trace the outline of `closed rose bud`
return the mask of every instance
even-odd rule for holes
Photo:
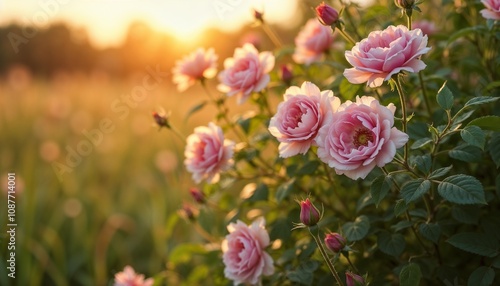
[[[346,272],[346,285],[349,286],[362,286],[366,285],[364,278],[362,276],[355,274],[351,272]]]
[[[300,215],[300,219],[303,224],[307,226],[313,226],[317,224],[320,219],[320,212],[310,201],[308,197],[305,201],[301,201],[300,204],[301,208]]]
[[[184,203],[182,207],[178,212],[180,216],[191,221],[194,221],[196,217],[197,210],[195,209],[190,205],[186,203]]]
[[[280,69],[280,76],[283,82],[284,82],[288,85],[290,85],[291,81],[293,77],[293,75],[291,69],[286,65],[282,65]]]
[[[338,233],[330,233],[328,234],[327,234],[324,240],[326,247],[333,252],[336,253],[340,252],[345,246],[346,244],[346,239]]]
[[[255,9],[253,9],[253,15],[255,20],[262,23],[264,22],[263,16],[263,12],[261,12]]]
[[[400,8],[405,9],[412,9],[415,2],[414,0],[394,0],[395,5]]]
[[[189,191],[192,197],[197,203],[201,204],[205,203],[205,197],[203,193],[197,188],[191,188]]]
[[[319,20],[323,25],[327,26],[331,26],[335,25],[339,18],[339,15],[337,10],[323,2],[321,4],[316,7],[316,14]]]
[[[170,128],[170,125],[169,125],[167,116],[158,114],[157,112],[153,112],[153,117],[157,125],[161,128],[163,127]]]

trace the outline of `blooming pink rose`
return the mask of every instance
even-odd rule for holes
[[[438,31],[436,26],[433,22],[426,20],[419,20],[412,23],[412,29],[418,29],[422,30],[423,34],[428,35],[430,35],[429,36],[434,34]]]
[[[144,275],[138,274],[137,274],[131,266],[125,266],[123,272],[116,273],[115,276],[115,281],[114,286],[152,286],[154,282],[153,278],[149,278],[145,280],[144,279]]]
[[[352,83],[357,84],[365,82],[371,87],[378,87],[385,81],[390,79],[392,75],[396,74],[402,71],[417,72],[427,67],[418,57],[428,52],[430,48],[426,47],[428,38],[418,29],[409,31],[404,25],[390,26],[382,31],[375,31],[370,33],[367,38],[355,44],[351,51],[345,51],[346,60],[354,67],[344,70],[344,76]]]
[[[334,40],[333,31],[331,27],[322,25],[317,19],[310,19],[299,33],[295,39],[295,44],[296,46],[295,51],[292,57],[296,63],[309,64],[320,60],[325,52],[330,48]]]
[[[227,278],[233,280],[235,285],[242,283],[256,284],[260,281],[260,277],[264,275],[268,276],[274,274],[274,267],[272,257],[264,250],[270,243],[270,239],[265,227],[265,220],[260,218],[248,226],[239,220],[235,223],[230,223],[228,227],[229,234],[225,238],[222,244],[223,258],[223,262],[225,265],[224,273]]]
[[[195,128],[194,133],[187,137],[187,145],[185,149],[185,159],[184,163],[188,171],[192,173],[193,180],[198,183],[205,179],[208,183],[214,183],[219,180],[220,172],[228,168],[233,163],[232,159],[234,143],[232,141],[225,139],[221,128],[213,123],[209,123],[208,127],[203,126]]]
[[[480,12],[483,17],[487,19],[500,20],[500,0],[481,0],[481,1],[484,5],[487,8],[480,11]]]
[[[299,154],[305,154],[313,144],[318,131],[322,125],[327,113],[331,112],[340,105],[340,100],[333,95],[332,91],[320,91],[318,87],[312,83],[308,82],[304,82],[301,87],[293,86],[287,89],[284,95],[284,101],[279,104],[277,112],[270,120],[269,129],[270,133],[277,138],[280,143],[279,148],[280,157],[285,158]]]
[[[196,80],[201,80],[205,78],[213,78],[217,72],[217,63],[218,57],[212,48],[206,50],[203,48],[198,48],[197,50],[186,56],[181,60],[176,61],[176,65],[173,69],[173,82],[176,84],[179,91],[183,91],[195,84]]]
[[[271,52],[268,51],[259,53],[253,45],[247,43],[241,48],[236,48],[233,58],[229,58],[224,61],[224,68],[226,69],[219,74],[220,83],[217,88],[229,96],[237,95],[239,105],[240,104],[247,100],[247,99],[252,92],[258,92],[266,87],[270,80],[269,72],[273,69],[275,63],[275,59]]]
[[[367,96],[357,97],[355,102],[348,101],[341,105],[336,112],[328,116],[324,125],[319,131],[316,140],[318,147],[318,157],[335,170],[337,174],[343,174],[352,179],[365,178],[372,169],[376,166],[382,167],[393,160],[396,153],[396,149],[402,147],[408,140],[408,135],[393,127],[395,107],[392,103],[386,107],[381,105],[375,98]]]

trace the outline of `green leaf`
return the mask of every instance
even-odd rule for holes
[[[433,142],[431,138],[426,137],[417,140],[412,144],[410,148],[413,149],[418,149],[432,142]]]
[[[370,187],[370,193],[373,200],[377,207],[378,207],[379,204],[385,197],[389,192],[391,187],[391,182],[390,178],[385,176],[386,175],[381,175],[373,180]]]
[[[269,190],[266,184],[262,183],[259,183],[256,188],[252,195],[247,200],[247,201],[252,202],[262,201],[266,201],[268,200]]]
[[[424,173],[428,173],[432,165],[432,163],[431,156],[428,154],[424,154],[426,155],[423,155],[412,157],[412,162],[420,171]]]
[[[401,195],[404,200],[405,200],[406,204],[408,204],[417,200],[420,198],[429,191],[431,184],[430,180],[425,180],[420,178],[418,179],[407,182],[405,185],[404,184],[401,190]]]
[[[208,101],[204,101],[194,106],[188,111],[184,120],[186,120],[191,116],[197,112],[200,111],[207,105]]]
[[[493,133],[489,142],[489,153],[495,164],[497,168],[500,167],[500,132],[497,132]]]
[[[467,284],[469,286],[487,286],[492,285],[493,281],[495,277],[495,272],[492,268],[484,266],[480,266],[482,267],[477,268],[469,277]]]
[[[498,253],[498,241],[494,238],[486,234],[480,233],[473,233],[469,232],[467,233],[463,233],[455,234],[446,241],[455,247],[468,252],[483,256],[490,257],[495,257]]]
[[[452,207],[451,212],[452,217],[457,221],[464,224],[478,224],[478,223],[480,216],[480,211],[478,207],[476,206],[458,206],[456,205]]]
[[[385,231],[381,231],[378,235],[377,243],[380,250],[385,253],[389,255],[397,257],[401,255],[406,245],[403,235],[399,233],[395,233],[391,234],[392,233]]]
[[[485,134],[482,129],[476,126],[466,126],[465,128],[461,130],[460,134],[463,140],[469,144],[484,149],[486,138]]]
[[[285,198],[287,198],[294,188],[295,178],[292,178],[278,187],[276,194],[276,198],[278,202],[282,202]]]
[[[395,206],[394,209],[394,215],[397,217],[404,213],[405,213],[408,208],[407,204],[406,203],[403,199],[397,201]]]
[[[439,240],[441,233],[441,228],[439,224],[435,223],[421,223],[419,227],[419,231],[423,237],[437,244]]]
[[[483,188],[479,180],[474,177],[466,175],[460,174],[451,176],[443,180],[438,186],[438,192],[442,197],[451,202],[459,204],[486,204],[485,196]]]
[[[169,262],[173,263],[175,265],[188,262],[191,261],[194,254],[202,254],[207,252],[204,246],[200,244],[186,243],[185,244],[181,244],[175,247],[170,254],[169,258]]]
[[[321,163],[315,160],[316,161],[309,161],[302,167],[298,170],[297,175],[310,175],[314,173],[318,168],[320,164]]]
[[[361,84],[353,84],[349,82],[345,77],[341,82],[339,86],[339,90],[340,96],[341,96],[345,99],[352,99],[363,89],[363,85]]]
[[[370,223],[368,217],[364,215],[360,215],[362,216],[357,217],[355,221],[346,223],[342,226],[342,230],[345,235],[346,239],[349,241],[358,241],[364,238],[368,233],[370,227]]]
[[[422,275],[419,265],[415,263],[408,263],[410,264],[404,266],[401,270],[399,275],[400,285],[403,286],[419,286]]]
[[[483,116],[485,117],[480,117],[473,120],[469,122],[467,126],[477,126],[484,130],[488,130],[493,131],[500,132],[500,117],[498,116]]]
[[[442,168],[440,168],[434,171],[430,174],[428,179],[430,180],[439,178],[446,175],[453,167],[453,165],[450,166]]]
[[[393,224],[390,228],[396,232],[398,232],[407,228],[413,226],[414,222],[412,221],[404,220],[402,220],[400,221],[394,225]]]
[[[453,107],[454,99],[452,92],[450,91],[446,85],[446,81],[440,89],[437,94],[437,95],[436,99],[441,108],[446,109],[444,110],[449,110]]]
[[[500,98],[494,97],[485,96],[481,96],[479,97],[475,97],[469,100],[464,106],[465,107],[473,106],[475,105],[479,105],[487,103],[493,102],[499,99]]]
[[[482,158],[482,152],[480,148],[474,146],[468,145],[460,145],[449,151],[448,155],[452,158],[455,159],[466,162],[479,162]]]
[[[311,285],[313,281],[313,272],[318,268],[320,264],[318,261],[312,260],[309,260],[302,262],[296,270],[292,271],[287,274],[287,278],[291,281],[299,283],[305,285]]]
[[[471,26],[473,27],[468,27],[457,31],[451,35],[448,39],[447,45],[448,45],[460,38],[465,36],[469,34],[474,34],[479,31],[483,30],[484,32],[485,28],[484,26]]]

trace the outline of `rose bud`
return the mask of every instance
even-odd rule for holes
[[[293,75],[291,69],[286,65],[282,65],[280,68],[280,77],[283,82],[284,82],[288,85],[290,85],[291,81],[293,77]]]
[[[345,246],[346,244],[346,239],[338,233],[330,233],[328,234],[327,234],[324,240],[326,247],[333,252],[336,253],[340,252]]]
[[[195,209],[190,205],[186,203],[185,202],[180,210],[179,208],[178,214],[182,217],[189,220],[189,221],[193,221],[196,219],[197,211],[196,209]]]
[[[410,10],[412,9],[415,3],[415,1],[413,0],[394,0],[395,5],[400,8]]]
[[[355,274],[351,272],[346,272],[346,285],[349,286],[362,286],[366,285],[364,278],[362,276]]]
[[[253,9],[253,15],[255,20],[261,23],[265,22],[264,21],[263,16],[263,12],[261,12],[255,9]]]
[[[319,20],[323,25],[328,26],[334,26],[338,20],[339,19],[339,15],[337,10],[323,2],[321,4],[316,7],[316,14]]]
[[[317,224],[321,217],[320,216],[320,212],[310,201],[308,197],[305,201],[301,201],[300,204],[301,208],[300,215],[300,220],[304,225],[309,226],[313,226]]]
[[[168,117],[164,115],[161,115],[156,112],[153,112],[153,117],[157,125],[161,128],[163,127],[170,128],[170,125],[168,121]]]
[[[205,197],[203,193],[198,188],[194,188],[194,187],[189,190],[190,194],[195,201],[200,204],[204,204],[205,202]]]

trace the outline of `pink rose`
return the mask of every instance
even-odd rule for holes
[[[277,138],[280,143],[279,148],[280,157],[287,158],[299,154],[305,154],[313,144],[318,131],[322,125],[327,113],[331,112],[340,105],[340,100],[336,97],[334,97],[332,91],[320,91],[318,87],[312,83],[308,82],[304,82],[301,87],[293,86],[287,89],[284,95],[284,101],[279,104],[277,112],[270,120],[269,129],[270,133]]]
[[[413,21],[412,28],[413,30],[418,29],[422,30],[423,34],[428,35],[430,35],[429,36],[434,34],[438,31],[435,24],[434,23],[427,20],[419,20],[414,22]]]
[[[397,148],[404,146],[408,140],[408,135],[393,127],[395,107],[392,103],[386,107],[381,105],[375,98],[367,96],[357,97],[355,102],[348,101],[341,105],[336,112],[328,116],[324,125],[319,131],[316,140],[318,147],[318,157],[335,170],[337,174],[343,174],[352,179],[365,178],[375,166],[382,167],[393,160]]]
[[[195,128],[194,133],[187,137],[187,145],[185,149],[185,159],[184,163],[188,171],[192,173],[193,180],[198,183],[204,180],[210,183],[215,183],[219,180],[220,172],[232,165],[233,148],[234,144],[232,141],[225,139],[221,128],[210,122],[207,128],[204,126]]]
[[[262,275],[272,275],[274,272],[273,258],[264,250],[270,243],[270,239],[265,227],[265,220],[260,218],[248,226],[239,220],[235,223],[230,223],[227,228],[229,232],[222,244],[223,258],[223,262],[225,265],[224,273],[227,278],[234,281],[234,286],[241,283],[258,284]]]
[[[183,91],[195,84],[196,80],[201,80],[205,78],[213,78],[217,72],[217,63],[218,57],[212,48],[206,50],[203,48],[198,48],[197,50],[186,56],[182,60],[176,61],[176,65],[173,69],[173,82],[176,84],[179,91]]]
[[[357,84],[366,82],[369,87],[377,87],[382,85],[383,81],[389,80],[393,75],[402,71],[417,72],[427,67],[418,57],[428,52],[430,48],[426,47],[428,38],[418,29],[409,31],[405,26],[399,25],[398,27],[390,26],[382,31],[375,31],[370,33],[367,38],[355,44],[351,51],[345,51],[346,60],[354,67],[344,70],[344,76],[352,83]]]
[[[500,0],[481,0],[481,1],[486,8],[486,9],[481,10],[480,12],[483,17],[487,19],[500,20]]]
[[[115,276],[115,281],[114,286],[152,286],[154,282],[153,278],[149,278],[145,280],[144,279],[144,275],[139,274],[135,273],[134,269],[130,266],[125,266],[123,272],[116,273]]]
[[[258,92],[266,87],[270,80],[269,72],[273,69],[275,63],[275,59],[271,52],[268,51],[259,53],[253,45],[247,43],[241,48],[236,48],[233,58],[229,58],[224,61],[224,68],[226,69],[219,74],[220,83],[217,88],[229,96],[237,95],[239,105],[240,104],[247,100],[247,99],[252,92]]]
[[[310,19],[299,33],[295,39],[295,44],[296,46],[295,51],[292,57],[296,63],[305,64],[309,64],[320,60],[325,52],[329,50],[334,40],[333,31],[331,27],[322,25],[317,19]]]

